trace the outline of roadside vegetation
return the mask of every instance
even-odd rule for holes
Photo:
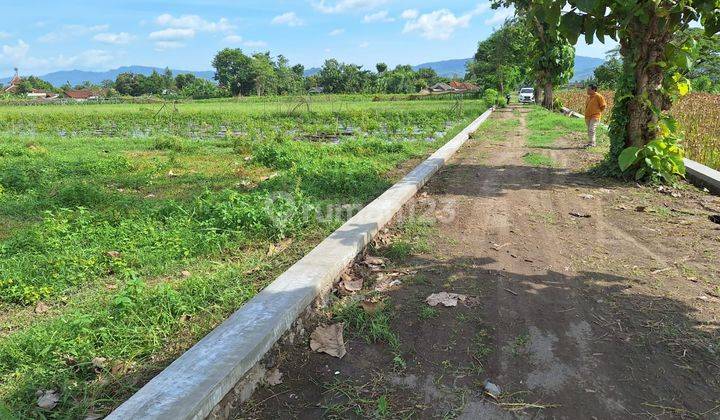
[[[402,162],[427,155],[487,108],[483,101],[465,101],[461,113],[451,100],[373,102],[370,98],[342,98],[313,105],[310,111],[286,111],[295,104],[269,101],[198,103],[165,113],[133,104],[84,107],[40,107],[24,113],[10,107],[0,126],[0,186],[0,397],[9,411],[20,417],[64,416],[73,417],[106,413],[226,317],[351,214],[346,205],[362,206],[389,187],[403,172]],[[56,391],[59,405],[50,412],[37,406],[37,393]],[[109,129],[104,121],[115,121]]]

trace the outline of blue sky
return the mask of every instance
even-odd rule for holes
[[[326,58],[334,57],[343,61],[372,66],[382,60],[390,65],[413,64],[472,56],[478,41],[484,39],[512,13],[511,9],[491,10],[488,1],[358,0],[173,0],[33,1],[9,1],[3,7],[3,24],[0,28],[0,76],[10,75],[16,65],[25,74],[42,74],[59,70],[105,70],[125,65],[146,65],[191,70],[208,70],[214,53],[225,47],[238,47],[246,52],[269,51],[274,55],[283,54],[293,63],[300,63],[308,67],[320,66]],[[578,45],[578,55],[601,57],[612,45],[585,45]]]

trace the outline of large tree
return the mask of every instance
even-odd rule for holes
[[[630,152],[638,161],[645,162],[650,169],[638,173],[642,175],[649,173],[661,174],[663,178],[684,172],[682,164],[682,151],[668,155],[667,150],[677,151],[676,123],[664,111],[669,109],[673,99],[689,92],[689,84],[685,75],[693,65],[693,51],[696,44],[695,36],[680,40],[674,35],[689,28],[692,22],[701,22],[707,35],[714,35],[720,28],[720,8],[717,0],[570,0],[562,19],[562,31],[573,44],[580,34],[584,34],[586,42],[590,44],[597,38],[602,43],[607,35],[618,41],[623,62],[623,69],[616,93],[610,132],[612,142],[611,161],[617,161],[624,149],[631,147]],[[653,143],[656,139],[663,141],[662,145]],[[630,162],[626,155],[621,161]]]
[[[514,20],[505,22],[503,26],[492,34],[485,40],[480,42],[473,61],[468,64],[466,79],[473,81],[484,88],[495,88],[502,94],[508,89],[514,89],[521,83],[526,83],[532,81],[531,60],[531,54],[529,46],[533,44],[533,37],[523,23]]]
[[[561,11],[567,0],[493,0],[493,8],[514,6],[520,23],[524,23],[533,37],[532,45],[528,49],[531,53],[536,85],[543,89],[543,106],[552,110],[554,103],[553,90],[555,86],[567,83],[573,77],[575,52],[574,48],[559,30]]]
[[[255,89],[255,77],[252,58],[247,56],[239,49],[234,49],[226,48],[217,53],[212,62],[212,64],[215,69],[215,80],[222,86],[228,89],[234,96],[241,95],[251,95]]]

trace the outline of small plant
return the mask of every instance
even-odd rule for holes
[[[658,124],[659,137],[641,148],[635,147],[628,147],[621,152],[618,161],[621,171],[626,172],[635,171],[634,178],[639,181],[647,179],[654,183],[663,183],[674,186],[679,177],[685,177],[684,150],[679,144],[681,137],[678,133],[678,128],[674,118],[665,115]]]
[[[425,306],[421,311],[420,314],[420,318],[424,320],[437,318],[439,315],[439,311],[435,308]]]

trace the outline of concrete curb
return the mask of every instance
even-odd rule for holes
[[[109,419],[201,419],[207,417],[223,398],[263,357],[318,295],[330,288],[343,271],[374,237],[417,192],[457,151],[492,113],[491,108],[396,184],[367,206],[274,281],[153,379],[106,418]]]
[[[716,193],[720,193],[720,171],[715,170],[702,164],[689,159],[684,159],[687,177],[695,184],[699,186],[705,187]]]
[[[688,180],[698,186],[705,187],[714,192],[720,193],[720,172],[706,166],[702,164],[689,159],[684,159]],[[576,118],[584,118],[582,115],[563,106],[562,110],[565,115]]]

